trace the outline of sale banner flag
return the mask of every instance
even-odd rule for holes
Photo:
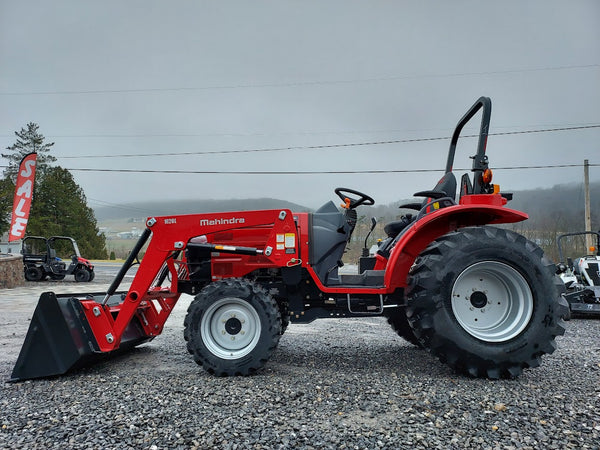
[[[24,156],[20,164],[16,184],[13,205],[11,224],[9,231],[9,236],[8,241],[10,242],[18,240],[24,237],[29,216],[34,188],[36,161],[37,154],[33,152]]]

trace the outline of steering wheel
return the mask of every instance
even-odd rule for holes
[[[375,202],[373,198],[361,192],[352,189],[346,188],[336,188],[334,191],[345,203],[347,198],[349,201],[348,208],[353,209],[361,205],[374,205]],[[360,198],[349,197],[346,193],[352,194]]]

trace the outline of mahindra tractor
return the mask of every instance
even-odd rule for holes
[[[47,239],[39,236],[28,236],[23,239],[21,252],[23,256],[25,279],[29,281],[43,281],[49,277],[53,280],[63,280],[66,275],[73,275],[76,282],[86,282],[94,280],[94,267],[89,260],[82,258],[77,243],[72,237],[60,236],[53,236]]]
[[[557,272],[565,285],[566,291],[564,295],[568,303],[570,311],[569,319],[571,315],[600,315],[600,232],[584,231],[563,234],[558,237],[557,242],[560,262],[557,265]],[[587,248],[587,254],[574,260],[571,258],[565,258],[564,241],[579,236],[587,236],[595,237],[595,244]]]
[[[463,375],[495,379],[516,377],[526,368],[539,366],[541,356],[555,351],[555,337],[564,333],[563,317],[569,310],[560,293],[561,282],[553,264],[536,244],[502,226],[528,219],[527,214],[507,207],[511,194],[501,192],[489,169],[486,147],[491,110],[491,99],[481,96],[460,120],[452,136],[444,174],[434,188],[414,194],[420,201],[401,206],[411,212],[385,225],[385,236],[374,255],[363,258],[360,273],[341,273],[342,258],[357,221],[357,209],[376,203],[368,194],[344,187],[335,188],[341,207],[329,201],[312,213],[279,209],[149,217],[142,235],[106,292],[59,295],[49,292],[41,295],[11,377],[13,381],[60,375],[109,354],[147,342],[159,335],[182,293],[193,296],[184,321],[184,338],[193,360],[214,376],[252,375],[269,361],[289,323],[307,323],[320,318],[384,317],[398,335],[423,348]],[[453,169],[456,147],[462,128],[481,110],[480,134],[470,173],[463,174],[458,183]],[[119,284],[144,248],[144,256],[128,290],[119,292]]]

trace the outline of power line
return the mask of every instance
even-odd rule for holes
[[[112,169],[90,168],[64,168],[70,171],[93,172],[132,173],[175,174],[200,174],[209,175],[213,174],[222,175],[320,175],[343,174],[376,174],[399,173],[419,173],[444,172],[445,169],[392,169],[384,170],[380,169],[368,170],[333,170],[311,171],[238,171],[216,170],[183,170],[175,169],[171,170],[163,169]],[[552,165],[514,166],[496,167],[490,167],[494,170],[517,170],[540,169],[567,168],[576,168],[583,167],[583,164],[554,164]],[[454,168],[453,171],[468,171],[468,168]],[[588,167],[600,167],[600,163],[596,164],[591,163]],[[5,165],[0,167],[1,168],[9,167]]]
[[[69,168],[70,171],[94,172],[144,173],[165,174],[200,174],[209,175],[213,174],[224,175],[320,175],[343,174],[377,174],[400,173],[415,173],[444,172],[445,169],[411,169],[383,170],[379,169],[371,170],[333,170],[311,171],[238,171],[216,170],[187,170],[127,169],[109,169],[87,168]],[[514,170],[537,169],[568,168],[583,167],[583,164],[558,164],[554,165],[521,166],[499,167],[492,167],[493,170]],[[455,168],[454,171],[468,171],[468,168]],[[598,167],[600,164],[589,164],[590,167]]]
[[[408,139],[377,141],[353,143],[331,144],[326,144],[310,146],[295,146],[234,150],[195,151],[193,152],[169,152],[149,154],[123,154],[101,155],[87,155],[61,156],[57,158],[64,159],[101,158],[153,157],[174,156],[191,156],[200,155],[223,154],[255,153],[262,152],[272,152],[294,150],[305,150],[328,149],[363,146],[380,145],[446,140],[451,139],[448,135],[443,137],[420,138]],[[594,124],[590,125],[553,128],[489,133],[488,136],[499,136],[553,132],[600,128],[600,124]],[[463,138],[470,138],[479,137],[479,134],[460,136]]]
[[[112,89],[45,91],[0,92],[0,95],[7,96],[48,95],[78,95],[101,94],[140,93],[165,92],[175,92],[235,89],[308,86],[342,84],[348,84],[368,82],[379,82],[414,79],[435,78],[445,78],[475,76],[484,76],[534,72],[597,68],[600,64],[590,64],[586,65],[556,66],[537,68],[511,69],[496,71],[470,72],[439,74],[419,74],[340,80],[317,80],[286,82],[278,82],[256,83],[221,85],[190,87],[145,88],[129,89]]]
[[[299,135],[301,136],[330,135],[345,135],[352,134],[356,135],[394,133],[425,132],[430,132],[444,130],[446,128],[428,129],[387,129],[371,129],[333,130],[305,130],[270,132],[236,132],[232,131],[217,133],[219,132],[200,133],[178,132],[148,133],[104,133],[76,134],[55,134],[45,135],[50,139],[64,138],[81,139],[94,138],[103,139],[144,138],[185,138],[208,137],[265,137]],[[517,127],[521,128],[534,127],[571,127],[593,125],[595,123],[567,123],[555,124],[518,125],[494,126],[494,129],[508,129]],[[0,134],[0,138],[14,137],[15,132],[6,134]],[[476,129],[475,125],[464,129]]]

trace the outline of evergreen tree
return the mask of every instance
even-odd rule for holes
[[[82,189],[77,185],[69,171],[63,168],[57,167],[48,167],[34,195],[27,231],[29,235],[53,236],[60,235],[73,237],[77,242],[83,258],[106,259],[105,236],[99,233],[97,222],[92,209],[88,207],[85,195]]]
[[[9,161],[8,167],[4,171],[4,175],[14,183],[16,182],[18,167],[23,157],[32,152],[37,152],[36,178],[43,177],[47,167],[57,159],[53,156],[48,154],[54,143],[44,143],[45,137],[38,132],[39,126],[35,123],[31,122],[27,124],[27,129],[23,128],[19,131],[15,132],[17,139],[16,143],[5,148],[13,153],[2,153],[1,156]]]

